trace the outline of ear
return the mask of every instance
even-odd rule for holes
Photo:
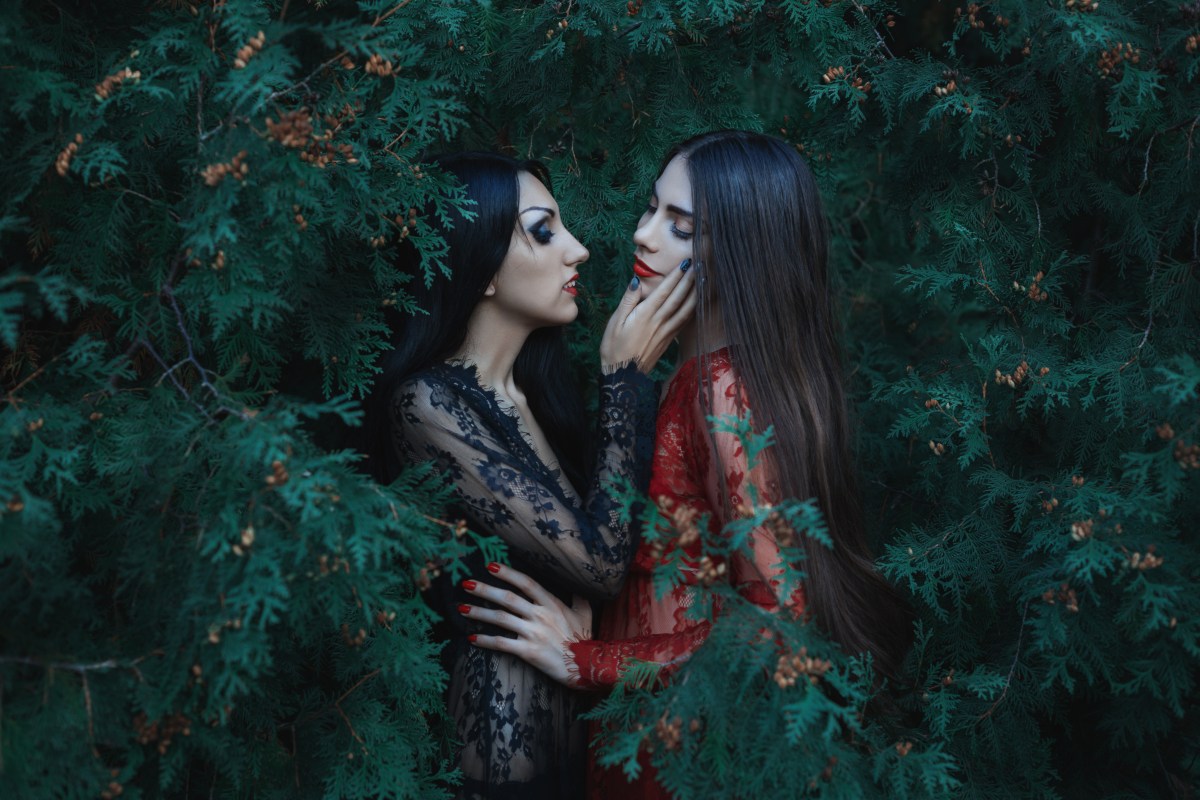
[[[495,295],[497,290],[496,287],[496,281],[494,277],[488,284],[486,290],[485,288],[484,297],[490,297]]]

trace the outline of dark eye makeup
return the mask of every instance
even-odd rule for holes
[[[550,229],[548,223],[549,219],[543,219],[527,229],[534,240],[543,245],[549,244],[554,235]]]
[[[687,241],[693,237],[693,232],[681,230],[673,221],[670,227],[670,233],[677,238]],[[648,215],[652,216],[657,212],[658,208],[652,204],[648,204],[643,213],[643,218]]]

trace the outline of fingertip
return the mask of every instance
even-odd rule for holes
[[[639,288],[640,284],[640,278],[635,275],[630,282],[628,286],[628,292],[634,292]]]

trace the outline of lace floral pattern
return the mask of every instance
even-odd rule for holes
[[[745,415],[748,407],[744,391],[733,370],[728,350],[721,350],[684,363],[670,384],[659,409],[649,495],[665,510],[684,511],[695,519],[708,515],[708,535],[717,536],[739,504],[749,503],[748,485],[755,485],[760,502],[778,503],[780,492],[767,464],[759,463],[751,470],[739,439],[731,433],[710,434],[707,416]],[[697,538],[684,544],[673,543],[666,549],[683,548],[684,580],[659,598],[652,585],[652,570],[667,557],[647,542],[638,548],[627,580],[616,600],[605,606],[595,640],[574,642],[569,647],[575,661],[572,671],[582,688],[603,689],[613,686],[631,659],[661,664],[660,679],[668,679],[706,639],[712,623],[691,618],[686,611],[696,599],[701,545]],[[748,600],[773,611],[779,608],[780,551],[769,531],[757,530],[751,536],[750,554],[737,554],[726,565],[726,577]],[[656,783],[654,770],[645,762],[638,778],[629,783],[620,769],[605,770],[589,759],[589,796],[595,798],[666,798],[670,795]],[[802,613],[804,602],[802,588],[786,600],[792,613]],[[703,399],[711,386],[711,409]]]
[[[475,529],[495,534],[507,542],[511,563],[569,603],[572,592],[597,600],[616,594],[636,547],[633,525],[623,521],[618,505],[605,490],[618,480],[644,487],[653,445],[654,385],[631,366],[601,377],[599,446],[588,486],[582,497],[560,471],[539,458],[517,412],[480,383],[473,367],[447,362],[411,377],[394,392],[392,406],[392,445],[399,464],[431,460],[452,485],[456,509]],[[576,798],[582,790],[587,728],[577,721],[579,696],[513,656],[468,646],[466,635],[476,632],[498,633],[455,612],[458,603],[478,602],[442,578],[427,593],[430,604],[442,614],[448,644],[443,655],[449,676],[448,705],[462,747],[458,762],[464,776],[459,798]],[[472,575],[481,581],[488,574],[481,562],[467,564]]]

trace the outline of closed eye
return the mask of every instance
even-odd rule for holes
[[[548,227],[549,218],[545,218],[527,229],[532,238],[540,244],[545,245],[549,244],[555,233]]]
[[[682,240],[690,240],[693,236],[693,232],[684,230],[678,227],[677,222],[672,222],[669,230],[672,235]],[[648,204],[643,213],[643,219],[647,216],[652,216],[657,213],[658,207],[652,204]],[[669,209],[674,208],[669,206]]]

